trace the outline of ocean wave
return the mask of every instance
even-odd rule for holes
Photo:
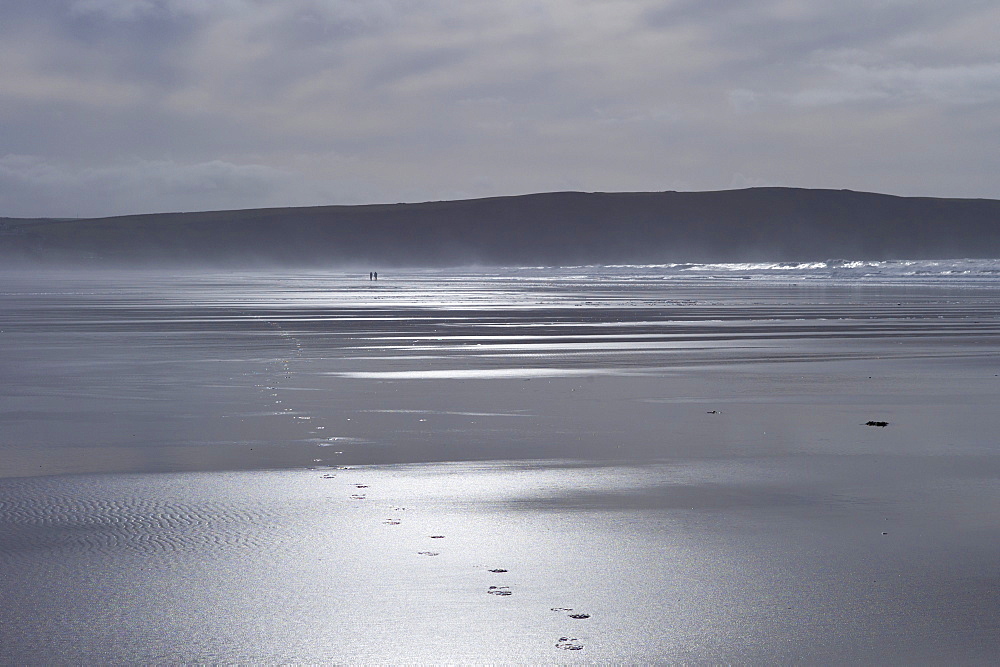
[[[848,280],[925,282],[931,280],[995,281],[1000,275],[1000,258],[924,259],[873,260],[845,258],[832,258],[820,261],[689,262],[675,262],[656,264],[626,264],[579,266],[554,268],[522,267],[518,270],[530,274],[543,273],[555,280],[568,280],[588,278],[595,280],[627,279],[749,279],[785,281],[823,280],[838,281]]]

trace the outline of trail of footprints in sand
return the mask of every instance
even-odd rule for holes
[[[279,394],[279,385],[291,378],[290,359],[273,359],[265,366],[263,384],[255,385],[266,393],[266,400],[275,406],[275,410],[279,413],[290,413],[294,411],[290,406],[283,405],[283,401]],[[265,324],[280,336],[291,344],[290,356],[297,357],[301,356],[301,344],[299,340],[283,329],[279,323],[271,320],[266,320]]]
[[[295,414],[294,408],[284,405],[278,390],[280,384],[292,377],[289,359],[275,359],[266,370],[265,384],[257,386],[267,393],[267,402],[273,404],[278,412],[299,420],[312,420],[312,416]],[[297,358],[301,356],[301,344],[299,340],[283,329],[279,323],[270,320],[265,323],[292,344],[290,357]],[[584,649],[584,644],[576,638],[567,635],[558,637],[553,646],[558,649],[573,651],[578,651]],[[500,597],[512,596],[515,592],[507,585],[490,585],[486,590],[487,594]],[[368,498],[366,491],[369,487],[365,484],[352,484],[353,491],[348,498],[352,501],[364,501]],[[590,618],[590,614],[577,612],[570,608],[552,607],[550,611],[565,614],[569,619],[582,620]],[[312,432],[319,437],[326,426],[319,423],[312,423]],[[440,555],[441,551],[423,550],[416,553],[423,557],[432,557]],[[399,526],[403,522],[397,518],[386,518],[382,523],[389,526]],[[505,574],[509,570],[502,568],[489,568],[485,571],[495,575]],[[331,471],[322,475],[322,479],[336,479],[337,475]],[[444,535],[429,535],[428,539],[441,540],[445,539]],[[393,507],[394,511],[401,512],[407,508]],[[349,467],[339,467],[338,470],[349,470]],[[314,463],[321,463],[322,459],[314,459]]]
[[[266,364],[261,381],[255,385],[264,395],[264,401],[275,410],[272,414],[304,422],[309,425],[309,433],[317,439],[324,448],[333,444],[341,438],[328,436],[327,425],[313,415],[304,414],[284,402],[286,392],[279,391],[284,383],[292,379],[293,375],[291,360],[302,358],[302,343],[295,335],[284,329],[280,322],[273,320],[263,320],[264,324],[276,333],[289,345],[288,354],[272,360]],[[335,456],[344,453],[340,451],[327,451],[326,454]],[[321,464],[325,462],[323,458],[314,458],[312,463]]]
[[[578,651],[584,649],[584,644],[577,638],[563,635],[559,637],[553,646],[558,649],[573,651]],[[571,608],[559,607],[551,607],[551,611],[565,614],[569,619],[582,620],[590,618],[590,614],[575,611]],[[514,591],[508,586],[502,585],[490,585],[486,590],[487,594],[502,597],[512,596]],[[396,526],[403,524],[400,519],[390,517],[382,521],[383,525]],[[418,556],[430,557],[437,556],[442,552],[429,550],[417,551]],[[487,568],[486,571],[492,574],[504,574],[510,572],[505,568]],[[366,494],[354,492],[350,496],[350,500],[363,500],[367,498]],[[368,489],[370,485],[354,483],[350,486],[356,490]],[[322,475],[322,479],[335,479],[337,474],[327,473]],[[445,539],[445,535],[429,535],[428,539],[441,540]],[[404,507],[392,507],[393,511],[406,511]],[[343,466],[337,470],[351,470],[351,467]]]

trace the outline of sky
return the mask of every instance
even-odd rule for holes
[[[0,5],[0,216],[71,217],[282,206],[410,202],[567,190],[600,191],[714,190],[760,186],[849,189],[912,196],[1000,198],[1000,4],[993,0],[302,0],[4,0]]]

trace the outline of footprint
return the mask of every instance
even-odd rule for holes
[[[428,551],[421,551],[417,553],[419,555],[432,556],[436,556],[440,554],[440,552]]]
[[[323,479],[332,479],[336,478],[336,474],[325,474],[320,477]]]
[[[559,607],[561,608],[551,608],[551,611],[558,612],[567,612],[574,611],[570,608],[563,608]]]
[[[558,648],[566,650],[582,650],[584,646],[578,639],[566,637],[560,637],[555,646]]]
[[[440,535],[433,535],[429,537],[432,539],[441,539],[445,537],[446,536]]]
[[[571,614],[567,615],[571,618],[576,619],[583,619],[590,618],[590,614],[582,613],[573,613],[575,614]]]
[[[386,519],[386,520],[382,522],[387,525],[400,525],[401,521],[394,519]]]
[[[362,494],[354,494],[349,497],[353,500],[363,500],[367,497],[366,496]]]
[[[498,569],[489,569],[488,572],[495,573],[506,573],[509,571],[505,569],[496,568]]]
[[[504,596],[508,596],[512,595],[512,591],[506,586],[490,586],[487,592],[493,595]]]
[[[355,484],[354,487],[360,489],[369,488],[368,485],[362,484]]]

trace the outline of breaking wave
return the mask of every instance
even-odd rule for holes
[[[1000,259],[925,259],[865,260],[832,258],[821,261],[769,261],[730,263],[677,263],[572,267],[578,274],[588,269],[594,273],[621,274],[627,273],[646,278],[659,274],[663,279],[742,279],[851,281],[860,280],[871,282],[924,282],[932,280],[996,281],[1000,276]],[[561,271],[571,270],[567,267]]]

